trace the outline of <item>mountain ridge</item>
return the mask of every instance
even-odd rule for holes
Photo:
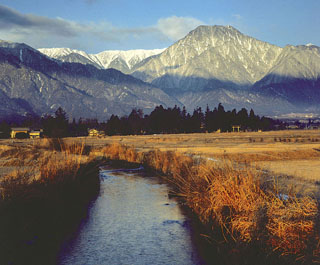
[[[195,77],[207,80],[219,80],[225,82],[236,83],[242,86],[249,86],[261,79],[271,66],[281,51],[281,48],[271,44],[266,43],[245,35],[231,26],[199,26],[182,39],[172,45],[162,53],[155,56],[144,65],[135,70],[132,74],[136,77],[156,85],[162,88],[179,90],[200,90],[217,88],[207,83],[194,84],[197,82],[191,82]]]
[[[78,63],[67,63],[52,59],[36,50],[24,44],[3,42],[0,42],[0,90],[1,92],[0,97],[1,102],[7,102],[8,108],[19,100],[29,104],[29,109],[20,104],[18,113],[23,114],[29,112],[31,107],[33,112],[39,115],[46,113],[52,113],[60,106],[64,108],[71,117],[80,118],[78,117],[95,118],[105,120],[113,114],[125,115],[131,111],[134,107],[143,109],[146,112],[151,111],[156,105],[172,106],[180,103],[172,99],[161,90],[129,75],[126,75],[115,69],[98,69],[91,65],[85,65]]]
[[[320,112],[320,48],[312,44],[295,46],[289,45],[283,48],[256,39],[246,35],[231,26],[199,26],[184,37],[163,51],[132,63],[131,75],[126,75],[114,69],[105,70],[100,61],[98,66],[92,62],[89,55],[82,52],[75,53],[73,49],[51,50],[63,56],[68,56],[62,61],[50,57],[24,44],[20,44],[0,42],[0,59],[8,57],[12,67],[11,72],[0,71],[0,89],[9,97],[3,100],[7,102],[11,98],[16,99],[20,97],[10,95],[10,78],[14,80],[14,88],[18,89],[17,83],[21,88],[30,89],[35,86],[39,91],[47,86],[53,90],[59,88],[61,94],[71,95],[75,93],[77,99],[85,103],[86,111],[80,109],[76,111],[75,101],[70,109],[71,113],[82,112],[100,113],[100,118],[104,112],[122,115],[127,114],[135,107],[147,110],[161,104],[165,106],[179,105],[183,104],[190,111],[197,107],[214,107],[221,103],[227,108],[254,108],[256,113],[263,115],[279,115],[287,113],[302,112],[311,110]],[[18,68],[30,67],[35,71],[43,74],[41,82],[39,77],[35,78],[30,72],[25,73]],[[33,99],[28,99],[21,93],[21,111],[28,107],[27,103]],[[20,71],[20,75],[29,77],[23,82],[19,82],[16,72]],[[121,66],[124,61],[114,59],[113,64]],[[60,97],[55,105],[66,104]],[[16,101],[9,104],[11,108],[20,102]],[[47,108],[53,101],[43,103]],[[109,106],[103,109],[102,105]],[[7,51],[11,47],[11,53]]]
[[[85,64],[91,64],[100,69],[114,68],[126,74],[130,72],[133,67],[144,59],[151,56],[158,54],[164,51],[164,49],[156,49],[148,50],[140,49],[123,51],[121,50],[108,50],[104,51],[94,54],[89,54],[83,51],[74,49],[66,48],[40,48],[39,51],[44,54],[52,58],[60,60],[64,62],[77,62]]]

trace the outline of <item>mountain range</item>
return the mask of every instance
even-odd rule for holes
[[[61,106],[73,117],[95,117],[102,119],[113,114],[128,114],[133,107],[144,109],[146,113],[159,103],[164,106],[183,105],[190,111],[199,106],[204,108],[208,105],[213,108],[221,102],[227,109],[247,107],[255,109],[256,113],[267,115],[277,115],[295,112],[309,112],[320,113],[320,48],[310,44],[306,45],[278,47],[243,34],[232,26],[199,26],[183,38],[164,50],[107,51],[96,54],[91,54],[66,48],[42,49],[36,50],[24,44],[0,42],[0,100],[5,103],[0,107],[0,114],[14,112],[23,113],[32,111],[36,113],[47,113]]]
[[[87,54],[86,52],[72,49],[68,48],[43,48],[38,51],[50,57],[60,60],[64,62],[73,62],[85,64],[91,64],[96,67],[100,69],[104,69],[113,68],[127,74],[131,72],[134,67],[143,60],[151,56],[156,55],[164,51],[166,49],[142,50],[127,50],[129,51],[114,50],[104,51],[97,54]]]
[[[47,113],[54,113],[57,108],[61,106],[70,116],[70,118],[97,118],[100,120],[106,120],[113,113],[124,115],[128,113],[134,108],[140,108],[149,113],[156,105],[171,106],[179,103],[160,89],[131,76],[114,69],[99,69],[89,64],[85,65],[80,63],[68,63],[50,58],[29,46],[23,44],[0,41],[0,115],[21,114],[32,113],[40,115]]]
[[[231,26],[200,26],[161,53],[143,61],[131,74],[140,79],[160,87],[169,94],[174,96],[183,104],[191,109],[197,106],[205,107],[208,103],[210,107],[216,106],[220,102],[229,109],[242,107],[253,108],[260,113],[274,115],[290,112],[319,111],[320,95],[320,48],[314,45],[288,46],[282,48],[256,39],[243,34]]]

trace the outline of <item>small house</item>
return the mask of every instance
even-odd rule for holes
[[[31,139],[38,139],[42,136],[43,130],[41,129],[39,130],[33,130],[29,132],[29,135]]]
[[[88,131],[88,135],[91,137],[98,136],[98,132],[100,132],[96,129],[89,129]]]
[[[18,133],[18,136],[24,135],[26,136],[22,138],[27,138],[28,136],[28,134],[30,130],[30,128],[24,127],[25,128],[19,127],[15,128],[11,128],[11,138],[16,138]]]
[[[105,132],[103,131],[99,131],[96,129],[89,129],[88,132],[88,136],[93,137],[101,137],[105,136]]]

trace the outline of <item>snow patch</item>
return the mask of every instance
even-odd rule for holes
[[[42,48],[37,50],[41,51],[40,52],[48,56],[56,59],[60,59],[65,56],[67,56],[73,53],[78,54],[84,57],[90,61],[97,64],[105,69],[110,68],[111,63],[117,60],[123,61],[127,66],[130,69],[136,64],[148,57],[156,55],[161,53],[166,49],[159,49],[147,50],[141,49],[122,51],[124,50],[108,50],[95,54],[87,54],[86,52],[78,50],[67,48]]]
[[[20,62],[23,62],[23,51],[24,50],[20,49]]]

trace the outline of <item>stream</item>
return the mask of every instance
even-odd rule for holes
[[[90,207],[88,217],[81,225],[76,235],[64,245],[59,256],[58,264],[68,265],[75,264],[79,265],[128,264],[181,264],[185,265],[192,264],[201,264],[200,260],[192,241],[190,222],[188,217],[184,215],[176,200],[168,197],[169,186],[160,183],[156,177],[144,177],[141,172],[132,170],[101,170],[101,187],[100,194]]]

